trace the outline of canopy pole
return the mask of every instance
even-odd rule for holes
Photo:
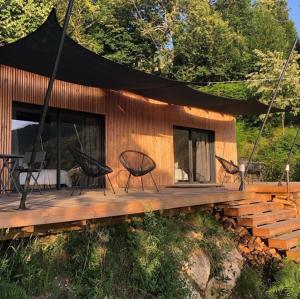
[[[296,144],[296,142],[300,132],[300,127],[298,126],[297,130],[295,135],[291,146],[287,157],[283,171],[281,176],[278,182],[278,186],[281,186],[282,184],[283,179],[286,171],[287,165],[289,165],[293,150]]]
[[[74,0],[69,0],[69,1],[65,17],[60,41],[53,70],[44,99],[44,103],[42,113],[40,118],[39,125],[33,148],[29,165],[29,169],[27,173],[25,182],[20,202],[19,209],[26,210],[26,202],[30,181],[32,175],[34,163],[36,157],[37,151],[44,127],[46,117],[48,109],[49,103],[53,88],[62,52],[66,34],[72,11]]]
[[[283,79],[288,66],[298,41],[298,37],[296,37],[295,41],[290,51],[288,58],[285,62],[283,68],[281,72],[278,80],[277,85],[273,93],[271,101],[268,108],[267,113],[266,113],[262,124],[258,135],[255,142],[247,163],[245,171],[245,177],[246,177],[255,152],[259,143],[262,134],[270,114],[272,108],[276,98],[279,91],[280,86]],[[245,183],[244,185],[242,181],[239,188],[239,190],[244,190],[245,188]]]

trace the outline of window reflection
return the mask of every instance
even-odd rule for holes
[[[71,186],[73,170],[76,164],[68,149],[71,146],[75,146],[90,156],[98,160],[102,159],[104,146],[101,137],[103,137],[103,128],[101,116],[84,113],[54,109],[49,109],[46,119],[44,130],[38,147],[38,151],[46,151],[46,159],[45,166],[41,174],[41,185],[47,186],[48,185]],[[31,152],[37,131],[41,111],[41,107],[33,105],[27,105],[15,103],[13,107],[12,134],[12,149],[13,153],[24,155],[27,152]],[[19,179],[21,183],[25,179],[26,173],[24,177]]]

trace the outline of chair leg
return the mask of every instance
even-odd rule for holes
[[[82,195],[82,193],[84,186],[85,185],[81,184],[80,189],[80,193],[78,194]],[[87,177],[86,180],[86,185],[88,185],[89,179],[89,177]]]
[[[225,171],[222,181],[221,185],[222,184],[223,185],[227,174]]]
[[[111,181],[108,174],[107,176],[106,174],[107,177],[113,192],[115,195],[115,191]]]
[[[156,188],[157,192],[159,192],[159,190],[155,181],[153,177],[151,172],[150,171],[150,175],[154,184]]]
[[[234,179],[233,183],[234,183],[241,178],[241,177],[239,173],[234,175]]]
[[[37,186],[38,189],[40,194],[42,194],[42,192],[40,186],[38,182],[38,177],[35,177],[32,173],[31,177],[33,178],[34,183],[31,190],[31,194],[33,191],[35,186]]]
[[[141,181],[142,191],[144,191],[143,178],[141,175]]]
[[[79,175],[75,183],[75,184],[72,189],[71,195],[72,197],[75,191],[75,188],[79,186],[77,185],[79,185],[81,176]]]
[[[79,196],[80,195],[82,195],[83,188],[84,188],[82,183],[80,186]]]
[[[128,177],[128,178],[125,188],[125,192],[128,193],[129,189],[129,184],[131,176],[131,172]]]

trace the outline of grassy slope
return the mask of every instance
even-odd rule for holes
[[[45,295],[50,298],[185,298],[190,292],[186,281],[181,274],[182,269],[192,249],[200,247],[207,251],[212,261],[214,275],[218,275],[222,260],[226,252],[234,245],[230,237],[223,229],[211,216],[199,212],[192,215],[182,215],[168,218],[149,213],[143,218],[136,218],[132,222],[100,228],[93,232],[75,232],[61,235],[57,238],[35,239],[19,242],[15,241],[2,244],[0,255],[0,298],[35,298],[41,295]],[[196,239],[190,237],[192,232],[197,235]]]

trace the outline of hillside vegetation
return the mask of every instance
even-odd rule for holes
[[[188,281],[182,273],[190,254],[194,249],[201,248],[206,251],[213,264],[212,274],[216,276],[220,273],[220,266],[225,255],[234,245],[232,237],[208,214],[200,212],[191,215],[180,215],[169,218],[149,213],[143,218],[135,218],[130,222],[101,227],[93,231],[74,232],[38,239],[2,242],[0,254],[0,299],[39,298],[75,298],[188,298],[191,292]],[[191,236],[198,235],[197,239]]]

